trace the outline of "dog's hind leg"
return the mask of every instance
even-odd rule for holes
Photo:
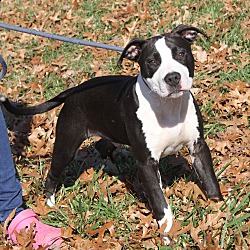
[[[48,199],[48,202],[54,203],[53,198],[59,183],[60,177],[66,167],[73,159],[77,150],[87,135],[84,128],[85,127],[84,120],[79,114],[80,111],[75,108],[73,111],[64,106],[59,116],[56,129],[56,139],[53,152],[52,159],[51,168],[48,173],[45,186],[45,194]]]

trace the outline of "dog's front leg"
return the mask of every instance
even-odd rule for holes
[[[201,138],[190,147],[189,148],[190,150],[193,167],[196,173],[204,191],[208,198],[218,200],[223,200],[223,199],[215,173],[213,167],[213,165],[210,151],[205,141]]]
[[[158,168],[158,162],[152,159],[148,159],[146,163],[138,163],[138,175],[140,179],[143,189],[147,197],[152,210],[153,216],[157,221],[159,227],[160,229],[163,225],[165,226],[164,233],[168,233],[172,226],[172,212],[170,207],[167,203],[163,194],[160,174]],[[166,236],[162,236],[165,244],[169,244],[169,240]]]

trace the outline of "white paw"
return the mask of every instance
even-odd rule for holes
[[[164,231],[162,231],[165,233],[160,235],[163,240],[163,241],[165,245],[169,245],[170,244],[170,240],[169,239],[166,235],[170,230],[172,228],[173,222],[173,217],[171,209],[169,205],[168,204],[168,208],[164,208],[164,217],[160,220],[158,221],[158,225],[160,229],[163,226],[165,226]]]
[[[170,240],[169,239],[167,236],[161,235],[161,237],[163,241],[164,245],[169,245],[170,244]]]
[[[47,198],[47,202],[46,203],[49,207],[53,207],[55,204],[55,194],[51,195],[51,196]]]
[[[5,102],[6,100],[6,98],[2,95],[0,93],[0,100],[1,102]]]

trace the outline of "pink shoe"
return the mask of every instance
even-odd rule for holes
[[[59,247],[63,241],[61,237],[61,229],[50,226],[38,221],[36,214],[31,210],[30,209],[26,209],[21,212],[13,219],[8,228],[8,232],[9,236],[16,245],[18,243],[16,238],[15,231],[19,233],[21,229],[27,229],[29,228],[31,223],[33,222],[34,224],[34,241],[32,244],[34,248],[35,249],[36,249],[40,246],[57,247],[55,246]]]

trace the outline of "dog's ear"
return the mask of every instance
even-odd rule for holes
[[[192,43],[196,40],[198,33],[199,33],[203,35],[208,38],[208,35],[207,37],[206,33],[199,29],[191,26],[181,24],[174,29],[173,29],[171,33],[175,33],[178,34],[185,39],[190,43]]]
[[[142,47],[146,40],[139,38],[134,38],[130,40],[130,41],[126,46],[123,51],[118,61],[117,65],[120,66],[121,66],[122,62],[124,58],[137,62],[141,53]]]

